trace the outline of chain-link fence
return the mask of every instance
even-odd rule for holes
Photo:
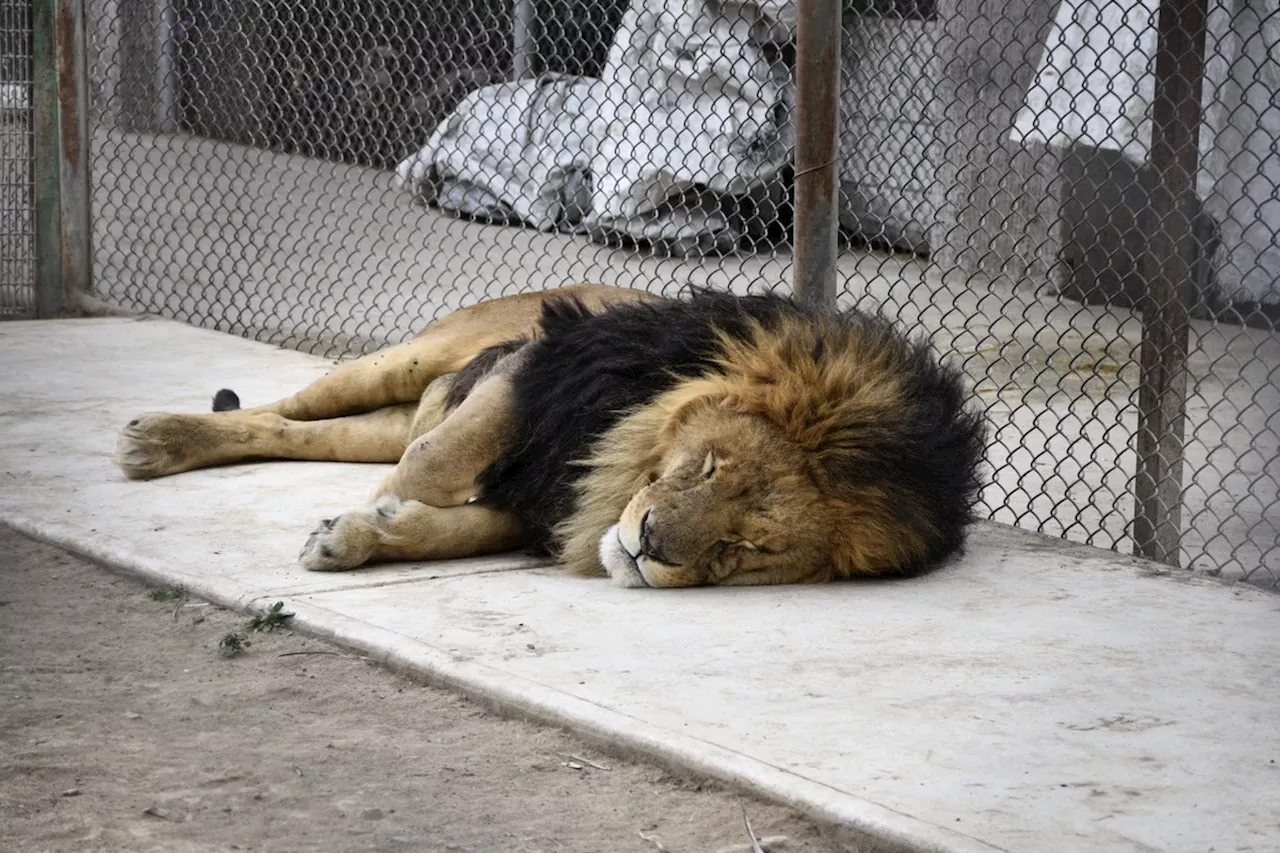
[[[0,318],[30,317],[35,311],[33,210],[32,199],[32,125],[31,102],[32,67],[30,3],[23,0],[0,0]]]
[[[429,319],[479,299],[587,279],[671,293],[690,281],[743,292],[791,287],[793,206],[798,4],[792,0],[382,0],[354,3],[331,0],[91,0],[87,12],[95,299],[336,357],[403,340]],[[1270,586],[1280,583],[1280,282],[1280,14],[1260,0],[936,0],[862,0],[845,8],[839,82],[839,303],[876,303],[964,363],[994,424],[984,511],[995,520]]]

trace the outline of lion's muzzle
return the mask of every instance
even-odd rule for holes
[[[602,535],[599,545],[599,557],[601,565],[616,585],[626,588],[637,588],[649,586],[640,569],[638,563],[640,548],[638,540],[628,545],[624,540],[620,525],[616,524]]]

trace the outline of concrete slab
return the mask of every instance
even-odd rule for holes
[[[0,519],[108,562],[246,609],[285,599],[300,625],[513,711],[561,723],[598,740],[746,786],[909,850],[1140,851],[1272,850],[1280,848],[1280,743],[1273,712],[1280,704],[1280,597],[1250,587],[1155,571],[1147,564],[1005,527],[980,525],[966,557],[918,581],[760,590],[631,591],[569,577],[528,560],[504,557],[316,576],[297,571],[292,558],[317,517],[348,507],[374,485],[386,467],[271,463],[197,472],[151,483],[127,483],[109,463],[117,428],[138,411],[159,408],[203,409],[215,388],[230,384],[249,404],[284,394],[326,369],[318,359],[164,321],[107,320],[0,325]]]

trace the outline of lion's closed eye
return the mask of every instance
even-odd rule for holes
[[[756,543],[748,539],[735,537],[723,539],[719,543],[726,548],[737,548],[748,551],[757,552],[763,552],[763,549]]]

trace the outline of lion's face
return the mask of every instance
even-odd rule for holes
[[[734,413],[711,407],[681,418],[649,478],[651,482],[634,495],[617,523],[603,535],[598,546],[601,563],[616,583],[625,586],[677,587],[701,585],[755,585],[827,581],[833,576],[829,550],[830,508],[809,471],[804,455],[764,418]]]

